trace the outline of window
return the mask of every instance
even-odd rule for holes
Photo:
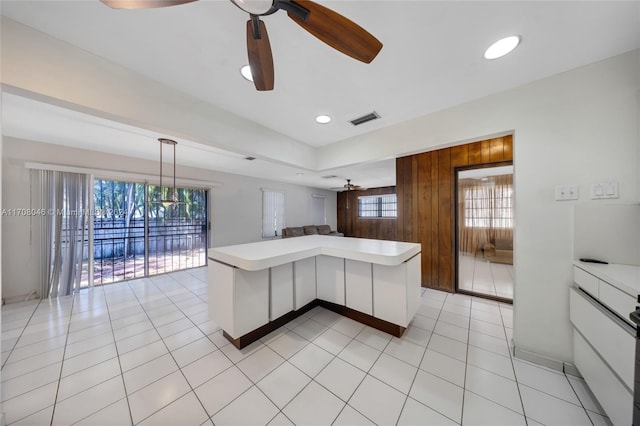
[[[387,195],[365,196],[358,197],[358,216],[364,218],[397,218],[397,201],[396,194],[385,194]]]
[[[314,225],[322,225],[326,224],[325,197],[320,196],[316,195],[312,195],[312,216]]]
[[[263,219],[262,234],[262,238],[270,238],[277,237],[284,226],[284,192],[266,189],[262,189],[262,199],[263,203],[262,208],[262,215]]]

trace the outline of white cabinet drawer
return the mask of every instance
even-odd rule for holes
[[[628,322],[630,323],[629,316],[630,313],[636,310],[636,301],[634,297],[621,291],[607,283],[599,280],[599,300],[604,304]]]
[[[598,401],[603,408],[614,425],[631,425],[632,421],[633,403],[633,397],[631,392],[623,386],[621,382],[615,376],[579,333],[574,330],[574,340],[573,345],[575,365],[585,379],[590,389],[596,397]]]
[[[598,299],[599,293],[598,295],[599,287],[599,282],[598,278],[590,274],[578,267],[574,265],[574,282],[580,287]]]
[[[596,302],[589,300],[588,296],[581,294],[576,288],[570,288],[570,319],[574,326],[584,337],[629,389],[633,389],[635,346],[635,338],[631,331],[631,327],[624,324],[610,313],[606,313],[603,307],[595,306]]]

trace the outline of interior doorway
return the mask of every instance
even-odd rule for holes
[[[494,164],[456,169],[456,291],[506,302],[513,302],[513,239],[514,217],[513,210],[514,202],[513,167],[512,162],[504,162]]]

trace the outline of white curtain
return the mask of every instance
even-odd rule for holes
[[[474,179],[459,179],[458,184],[459,194],[458,198],[459,230],[459,245],[460,251],[474,255],[488,242],[492,242],[496,239],[513,239],[513,175],[490,176],[485,182]]]
[[[46,209],[47,214],[42,216],[42,237],[41,254],[42,280],[41,293],[43,297],[56,297],[72,294],[80,289],[85,258],[85,244],[89,241],[91,204],[91,176],[86,174],[70,173],[46,170],[40,170],[40,198],[41,208]],[[89,244],[86,257],[92,257]]]

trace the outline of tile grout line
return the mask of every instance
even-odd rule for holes
[[[337,420],[344,410],[346,406],[350,407],[355,411],[362,415],[362,416],[375,423],[374,421],[349,404],[349,403],[357,391],[364,381],[370,374],[369,373],[375,364],[380,358],[384,352],[384,351],[392,340],[391,338],[380,352],[376,358],[376,359],[365,373],[364,377],[358,384],[353,391],[347,400],[342,408],[338,413],[336,417],[333,421],[332,424]],[[338,357],[340,353],[342,353],[347,346],[354,341],[356,341],[359,343],[371,348],[372,347],[364,343],[356,340],[357,335],[359,335],[361,331],[365,329],[366,325],[353,337],[352,337],[350,341],[335,356],[334,359]],[[339,359],[344,362],[358,369],[362,370],[358,367],[341,358]],[[370,376],[376,380],[380,380],[372,376]],[[383,382],[381,382],[388,386],[391,386]],[[333,331],[339,332],[337,329]],[[319,382],[318,385],[323,386]],[[323,371],[321,370],[318,375]],[[342,400],[339,396],[338,399]],[[327,367],[329,363],[323,369]],[[329,392],[333,393],[328,389]]]
[[[112,330],[113,344],[116,351],[116,357],[118,361],[120,369],[120,376],[123,381],[123,387],[124,385],[124,381],[122,377],[122,370],[120,362],[120,355],[117,348],[115,337],[111,323],[110,314],[108,306],[108,301],[104,290],[102,293],[105,299],[105,306],[109,319],[108,319],[110,326]],[[116,377],[118,377],[114,376],[93,385],[83,391],[77,393],[64,400],[66,400],[75,396],[90,389],[100,385]],[[77,421],[81,421],[97,413],[102,410],[115,404],[121,400],[121,399],[110,404],[95,411],[90,413]],[[79,370],[73,374],[79,373],[80,371],[84,371],[101,364],[109,361],[109,360],[105,360],[92,366]],[[106,344],[94,349],[102,348],[107,346],[111,343]],[[77,355],[78,356],[93,351],[90,350]],[[90,328],[89,326],[79,330],[84,330]],[[58,387],[59,387],[62,377],[58,381]],[[57,400],[54,405],[58,405],[58,401]],[[126,397],[126,386],[125,388],[125,399]],[[108,331],[100,335],[109,333]],[[65,346],[65,353],[66,351],[66,344]],[[70,360],[75,357],[71,357]],[[59,402],[65,401],[63,400]],[[71,326],[71,320],[70,323]],[[62,367],[61,370],[62,373]]]
[[[130,420],[132,425],[134,424],[132,414],[131,408],[128,397],[126,384],[124,378],[124,372],[122,368],[122,362],[121,364],[120,354],[111,317],[111,313],[109,307],[109,301],[106,292],[103,291],[104,299],[112,335],[113,339],[113,344],[115,348],[116,352],[116,356],[118,360],[118,364],[120,371],[120,378],[123,386],[124,392],[124,398],[126,401]]]
[[[466,381],[468,369],[469,349],[470,343],[471,323],[471,319],[473,304],[473,299],[471,299],[469,305],[469,320],[467,332],[467,339],[465,355],[465,368],[464,366],[465,371],[463,381],[463,387],[461,408],[460,419],[460,424],[464,423],[463,422],[464,414],[464,406],[467,389]]]
[[[198,401],[203,409],[209,420],[211,420],[211,417],[207,411],[204,405],[198,396],[179,364],[176,360],[172,352],[160,334],[158,333],[157,328],[147,311],[147,310],[140,301],[138,295],[128,283],[127,285],[142,308],[145,314],[155,330],[166,349],[176,365],[177,368],[180,372],[183,378]],[[186,392],[174,400],[160,408],[141,420],[141,422],[147,419],[183,397],[190,392]],[[163,295],[165,297],[179,310],[182,315],[185,315],[182,311],[158,286],[153,280],[149,278],[149,284],[152,285],[160,291]],[[133,393],[137,392],[162,379],[173,373],[169,373],[169,374],[158,379],[153,382],[148,384],[142,388],[137,390]],[[126,390],[126,384],[125,386],[125,395],[127,402],[130,408],[129,400],[129,396]],[[198,330],[202,332],[192,320],[186,315],[185,316]],[[212,344],[217,347],[217,345],[211,341]],[[132,424],[136,424],[133,421],[133,416],[132,419]],[[123,383],[124,381],[124,376],[122,375]],[[203,333],[205,337],[209,336]],[[131,417],[132,415],[131,411],[130,409]],[[178,281],[174,279],[176,282]],[[179,283],[179,281],[178,284],[183,285]],[[227,355],[223,353],[223,355]]]
[[[313,382],[315,383],[340,400],[341,401],[346,403],[341,409],[333,420],[332,424],[334,423],[348,404],[348,399],[346,402],[332,391],[320,383],[316,381],[316,377],[322,373],[326,369],[330,363],[334,361],[342,351],[347,346],[353,341],[355,340],[355,336],[350,338],[352,339],[337,353],[339,354],[334,354],[330,352],[318,345],[313,342],[321,336],[330,329],[344,336],[348,337],[350,336],[345,335],[337,330],[333,329],[331,326],[316,320],[313,320],[316,322],[327,328],[323,332],[313,338],[313,340],[309,340],[305,337],[300,335],[293,330],[288,330],[299,336],[307,341],[306,347],[309,345],[313,345],[326,352],[332,355],[331,360],[327,362],[327,364],[318,371],[314,377],[309,376],[307,373],[301,370],[295,365],[289,362],[288,360],[296,354],[291,355],[289,358],[285,359],[285,362],[288,362],[294,367],[301,371],[304,374],[311,379],[307,384],[286,403],[280,411],[286,418],[290,420],[286,415],[283,410],[294,400]],[[308,321],[314,319],[312,318],[317,315],[312,315],[303,322],[300,326]],[[353,391],[351,396],[353,395],[364,379],[364,377]],[[362,370],[348,362],[340,358],[344,362],[362,371]],[[265,393],[265,397],[273,403],[269,397]],[[256,387],[264,394],[260,388],[259,388],[256,383]],[[295,353],[298,353],[305,348],[302,348]],[[365,371],[365,379],[367,374]],[[266,343],[265,346],[269,346]],[[331,311],[326,310],[330,313]],[[275,403],[273,404],[277,407]],[[359,342],[363,344],[365,343]],[[324,311],[319,311],[322,312]]]
[[[37,310],[41,304],[42,303],[42,299],[40,299],[29,316],[19,335],[11,349],[9,354],[6,359],[1,368],[2,368],[3,370],[7,363],[17,346],[21,339],[24,334],[24,332],[33,318]],[[44,339],[47,340],[49,339]]]
[[[516,384],[518,391],[518,397],[520,401],[522,407],[524,420],[525,420],[525,425],[529,425],[529,422],[526,411],[522,394],[520,387],[520,383],[515,369],[514,361],[510,348],[509,351],[509,357],[514,376]],[[507,346],[509,343],[509,336],[507,335],[506,328],[502,314],[502,310],[498,304],[498,309],[499,311],[505,338],[507,342]]]
[[[411,391],[415,383],[417,376],[420,371],[420,366],[423,361],[434,333],[434,331],[441,314],[448,295],[446,295],[439,310],[438,316],[435,320],[434,326],[434,330],[431,330],[430,335],[419,363],[408,391],[406,395],[405,400],[403,404],[397,419],[396,424],[398,423],[406,406],[406,404],[410,396]],[[449,417],[430,407],[429,408],[449,419]],[[426,290],[425,293],[421,295],[421,299],[426,294]],[[422,404],[419,400],[418,402]]]
[[[580,403],[582,408],[584,409],[587,416],[591,422],[592,425],[595,426],[595,424],[593,420],[589,415],[589,411],[584,405],[584,404],[581,399],[578,395],[577,392],[572,383],[566,375],[567,374],[563,372],[563,374],[567,380],[576,397]]]
[[[65,338],[65,343],[63,351],[61,363],[60,367],[60,371],[56,388],[55,396],[53,402],[53,407],[51,415],[51,419],[50,424],[53,424],[54,419],[57,405],[57,400],[59,392],[61,380],[62,380],[62,373],[64,366],[65,355],[67,350],[67,345],[69,333],[71,326],[73,311],[75,304],[76,295],[72,295],[71,302],[71,306],[69,310],[69,322],[67,326],[67,330]]]

